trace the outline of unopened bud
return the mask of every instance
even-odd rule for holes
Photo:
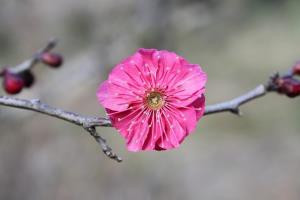
[[[300,81],[296,79],[292,78],[282,78],[277,81],[278,86],[278,92],[287,95],[289,97],[295,97],[299,95],[300,95]]]
[[[46,52],[42,54],[40,58],[43,63],[51,67],[52,67],[56,68],[61,66],[63,62],[63,58],[60,54],[56,53],[48,52]]]
[[[10,94],[16,94],[22,91],[22,90],[24,86],[24,81],[22,77],[18,74],[16,74],[12,73],[7,70],[5,70],[3,74],[4,74],[3,81],[3,87],[6,92]]]

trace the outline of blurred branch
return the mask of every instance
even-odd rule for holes
[[[19,73],[28,70],[32,68],[41,61],[40,59],[41,55],[52,50],[55,46],[56,47],[58,40],[53,38],[49,40],[45,47],[36,52],[31,58],[14,67],[11,67],[9,70],[14,73]]]

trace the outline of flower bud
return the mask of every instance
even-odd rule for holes
[[[61,66],[63,62],[63,58],[60,54],[56,53],[48,52],[46,52],[42,54],[40,58],[43,63],[51,67],[52,67],[56,68]]]
[[[283,78],[279,80],[278,81],[278,92],[287,95],[289,97],[296,97],[296,96],[300,95],[300,81],[296,79],[292,78]]]
[[[3,87],[5,91],[9,94],[15,94],[20,93],[24,86],[24,81],[20,75],[19,74],[15,74],[10,72],[6,70],[4,73],[3,82]]]

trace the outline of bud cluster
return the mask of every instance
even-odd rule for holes
[[[271,80],[269,84],[269,89],[285,95],[292,98],[299,96],[300,96],[300,82],[299,78],[296,77],[299,76],[300,76],[300,62],[297,62],[292,68],[290,73],[289,74],[284,76],[279,76],[281,75],[277,74],[271,78]]]
[[[15,71],[11,68],[5,67],[0,73],[0,77],[4,78],[3,79],[3,87],[5,91],[9,94],[17,94],[21,92],[23,88],[29,88],[33,85],[35,81],[35,77],[33,73],[31,68],[26,69],[19,72],[13,72]],[[61,66],[63,62],[63,58],[60,54],[56,53],[48,52],[44,52],[40,54],[39,54],[37,58],[37,61],[42,63],[48,66],[53,68],[57,68]]]
[[[300,81],[292,77],[286,77],[278,79],[278,92],[282,94],[284,94],[289,97],[296,97],[300,95]]]

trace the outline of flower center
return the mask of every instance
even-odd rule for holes
[[[154,110],[160,109],[164,104],[164,99],[162,98],[162,94],[158,92],[150,92],[148,95],[146,100],[148,107]]]

